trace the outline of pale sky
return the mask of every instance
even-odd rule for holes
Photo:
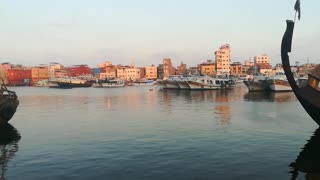
[[[194,66],[209,59],[214,59],[214,52],[223,44],[228,42],[231,46],[231,56],[232,62],[238,61],[242,62],[259,54],[269,54],[272,64],[280,63],[280,47],[281,39],[285,29],[285,20],[294,18],[294,8],[295,0],[162,0],[0,0],[0,62],[10,62],[14,64],[32,65],[45,64],[52,62],[58,62],[66,65],[87,64],[94,68],[99,62],[111,61],[115,64],[130,64],[134,61],[137,66],[159,65],[164,57],[170,57],[175,67],[182,61],[190,66]],[[302,17],[295,28],[291,61],[309,62],[320,63],[320,21],[316,18],[320,17],[320,0],[301,0]]]

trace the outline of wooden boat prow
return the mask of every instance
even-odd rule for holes
[[[284,70],[291,87],[294,93],[301,104],[306,111],[313,119],[320,126],[320,83],[319,85],[320,79],[320,73],[319,75],[320,68],[318,67],[311,72],[308,77],[308,83],[304,86],[298,86],[294,78],[293,74],[291,70],[289,57],[287,53],[291,52],[291,48],[294,26],[294,22],[291,20],[287,20],[287,28],[284,34],[281,45],[281,57]]]
[[[13,91],[8,90],[4,83],[0,85],[1,86],[0,89],[0,126],[6,124],[13,116],[14,115],[19,104],[19,101],[17,96],[15,92]]]

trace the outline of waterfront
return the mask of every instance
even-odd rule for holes
[[[87,88],[73,89],[56,89],[29,87],[19,87],[11,88],[19,94],[20,105],[16,114],[10,122],[22,137],[12,143],[15,150],[11,158],[7,161],[0,161],[1,165],[7,168],[1,168],[1,175],[9,179],[166,179],[290,179],[296,173],[288,173],[293,170],[289,165],[295,161],[299,154],[318,126],[305,112],[292,93],[248,93],[245,86],[241,85],[232,90],[200,91],[192,91],[160,90],[155,88],[151,92],[148,87],[128,87],[116,89]],[[298,179],[304,179],[305,174],[299,172]]]

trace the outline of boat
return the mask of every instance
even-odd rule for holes
[[[91,87],[93,83],[89,81],[81,79],[76,78],[72,78],[64,77],[66,78],[61,78],[50,80],[48,82],[48,86],[51,88],[60,88],[65,89],[78,88],[87,87]]]
[[[296,81],[291,70],[290,61],[288,53],[290,53],[292,44],[293,32],[295,24],[295,21],[291,20],[286,20],[286,24],[287,26],[281,42],[281,57],[284,70],[289,83],[295,95],[305,110],[316,123],[320,126],[320,84],[319,86],[320,78],[320,66],[317,67],[312,71],[308,74],[308,83],[303,86],[301,84],[299,87]]]
[[[14,115],[19,104],[19,102],[16,92],[8,90],[6,86],[2,80],[2,83],[0,89],[0,126],[1,126],[8,123],[8,122],[13,116]]]
[[[34,86],[39,87],[49,87],[49,81],[47,80],[41,80],[37,82],[34,84]]]
[[[102,82],[100,84],[102,88],[115,88],[124,87],[125,85],[125,81],[121,79],[112,79],[108,80],[105,80]]]
[[[278,92],[285,92],[292,91],[292,89],[290,85],[284,72],[285,71],[277,71],[274,76],[273,76],[267,81],[268,87],[271,90],[269,91]],[[298,84],[297,79],[297,78],[295,78],[295,80]]]
[[[138,80],[133,82],[132,85],[135,86],[150,86],[154,85],[154,81],[153,80],[149,80],[143,79],[142,80]]]
[[[253,78],[246,80],[243,81],[243,82],[246,86],[248,88],[249,92],[256,91],[267,91],[269,90],[267,82],[267,77],[265,75],[261,74],[257,74],[253,75]]]
[[[178,86],[178,81],[180,81],[184,80],[183,76],[181,75],[170,75],[167,79],[163,81],[163,86],[164,84],[163,88],[166,89],[180,89],[179,84]]]
[[[230,79],[226,79],[214,78],[207,76],[199,76],[201,77],[197,77],[192,80],[187,80],[187,82],[191,90],[210,90],[221,89],[230,88],[232,87],[232,83]]]

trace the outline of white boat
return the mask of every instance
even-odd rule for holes
[[[192,80],[187,80],[187,82],[191,90],[210,90],[219,89],[230,88],[232,87],[230,79],[226,79],[214,78],[207,76],[199,76],[201,77],[196,77]]]
[[[49,87],[49,83],[48,80],[41,80],[37,82],[34,84],[34,86],[39,87]]]
[[[115,88],[124,87],[125,85],[125,81],[120,79],[115,79],[111,80],[107,80],[99,84],[101,84],[101,87],[106,88]]]
[[[271,91],[277,92],[281,92],[292,91],[292,89],[290,85],[284,72],[282,71],[278,71],[273,77],[268,80],[268,86]]]
[[[152,80],[147,80],[143,79],[143,80],[134,81],[133,84],[135,86],[150,86],[154,85],[154,81]]]
[[[178,81],[180,81],[184,80],[183,76],[181,75],[171,75],[168,77],[169,78],[163,81],[163,86],[164,84],[163,88],[168,89],[180,89],[180,87],[178,83]]]

